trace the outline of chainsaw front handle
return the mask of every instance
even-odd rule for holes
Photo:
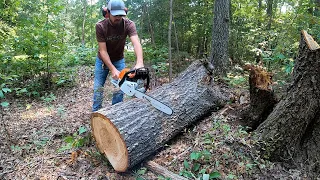
[[[119,82],[118,86],[121,87],[121,86],[124,82],[126,80],[132,81],[133,80],[143,79],[143,80],[147,79],[147,83],[145,87],[146,91],[149,87],[150,81],[149,72],[148,68],[143,67],[141,68],[135,69],[127,71],[123,76],[123,77]]]

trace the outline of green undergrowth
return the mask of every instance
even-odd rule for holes
[[[251,149],[252,143],[250,139],[250,135],[246,132],[244,127],[240,126],[233,126],[229,124],[227,119],[222,116],[212,117],[212,126],[209,131],[208,131],[200,137],[201,140],[199,146],[195,148],[183,162],[183,168],[179,175],[193,179],[238,179],[247,178],[254,174],[258,169],[266,167],[265,162],[260,160],[255,159],[252,155]]]
[[[229,118],[219,114],[211,117],[210,120],[211,126],[209,130],[199,135],[200,142],[197,145],[184,160],[180,166],[183,167],[180,171],[180,175],[190,179],[204,180],[219,179],[254,179],[263,177],[266,178],[277,178],[275,174],[281,174],[281,177],[292,176],[284,168],[280,167],[275,163],[265,160],[259,156],[259,152],[255,147],[256,142],[246,130],[246,128],[236,124],[235,120]]]

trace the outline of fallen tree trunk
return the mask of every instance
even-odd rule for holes
[[[320,172],[320,116],[320,47],[307,32],[302,31],[299,49],[299,54],[296,60],[293,75],[293,81],[291,85],[288,89],[287,94],[284,99],[280,101],[268,117],[258,128],[254,137],[261,142],[259,145],[264,157],[269,158],[274,161],[283,161],[293,165],[294,164],[306,163],[313,166],[309,166],[313,171]]]
[[[189,125],[207,115],[225,104],[229,97],[228,93],[221,88],[215,85],[213,80],[211,74],[204,62],[196,61],[184,72],[175,80],[171,83],[159,87],[148,94],[153,97],[170,106],[174,111],[171,116],[165,114],[152,107],[148,101],[139,99],[132,99],[128,101],[114,105],[109,108],[104,108],[92,114],[91,121],[91,126],[96,143],[99,149],[108,159],[113,167],[116,171],[123,172],[140,162],[160,148],[167,142]]]

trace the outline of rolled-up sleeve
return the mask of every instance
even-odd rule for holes
[[[138,34],[137,33],[137,32],[135,24],[133,21],[130,21],[129,25],[128,23],[128,30],[127,28],[128,34],[129,38],[130,37]]]
[[[105,37],[103,29],[100,23],[97,23],[96,26],[96,36],[97,42],[105,42]]]

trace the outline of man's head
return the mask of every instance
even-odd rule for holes
[[[113,24],[117,24],[121,22],[123,16],[126,16],[126,8],[124,2],[121,0],[110,0],[107,5],[107,8],[110,14],[110,19]]]

